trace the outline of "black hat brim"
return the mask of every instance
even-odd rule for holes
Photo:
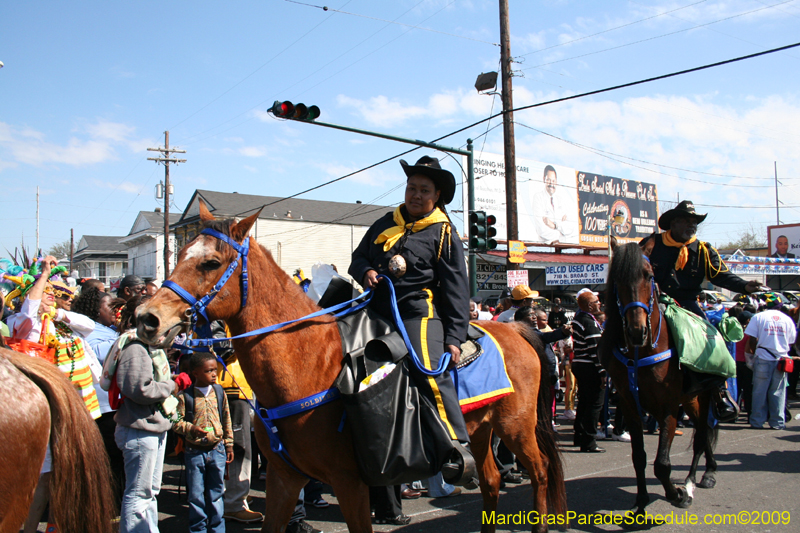
[[[658,221],[659,228],[667,232],[670,228],[671,221],[678,217],[693,218],[697,220],[698,224],[702,223],[706,218],[708,214],[699,214],[677,209],[671,209],[661,215]]]
[[[422,175],[431,179],[440,192],[440,200],[444,206],[453,201],[456,185],[454,175],[450,172],[444,169],[438,169],[422,165],[410,165],[404,160],[399,161],[408,179],[415,175]]]

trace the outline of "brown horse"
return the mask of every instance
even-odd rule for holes
[[[653,280],[652,266],[643,251],[635,242],[615,248],[610,267],[606,298],[606,324],[601,343],[601,359],[620,394],[621,405],[631,438],[632,457],[637,479],[636,513],[642,513],[649,502],[645,478],[646,455],[643,439],[643,424],[639,407],[654,416],[661,428],[654,470],[656,476],[664,487],[667,500],[676,506],[685,508],[691,504],[695,485],[704,488],[712,488],[715,484],[716,463],[713,452],[718,429],[709,427],[708,416],[711,394],[709,390],[683,393],[684,376],[670,333],[658,302],[658,289]],[[676,427],[678,410],[681,404],[694,424],[693,459],[684,487],[678,487],[670,479],[671,467],[669,455]],[[663,360],[646,366],[640,365],[637,373],[638,405],[627,368],[637,359],[641,361],[663,353]],[[699,459],[704,454],[706,459],[706,472],[698,485],[695,478]],[[624,364],[620,359],[620,355],[627,360]]]
[[[111,479],[106,452],[98,429],[88,412],[81,397],[63,373],[51,363],[6,349],[0,349],[0,445],[0,533],[17,533],[25,520],[36,488],[48,441],[51,441],[52,471],[50,486],[50,508],[59,531],[66,533],[78,532],[107,533],[111,532],[114,504],[110,484],[99,481]]]
[[[536,348],[543,352],[540,340],[526,327],[484,322],[480,324],[501,343],[515,392],[465,416],[478,469],[485,510],[488,514],[497,509],[500,477],[491,454],[491,433],[495,430],[530,472],[534,495],[534,509],[544,516],[549,510],[565,519],[566,503],[562,464],[550,423],[537,415],[537,402],[542,368]],[[273,333],[235,340],[234,347],[248,381],[258,399],[266,407],[276,407],[331,388],[342,367],[341,338],[333,317],[327,315],[288,326]],[[305,474],[332,485],[350,532],[372,532],[368,488],[359,477],[350,432],[337,430],[343,415],[342,401],[333,401],[318,408],[275,421],[284,446],[295,466]],[[242,307],[241,262],[207,309],[209,320],[224,319],[234,336],[302,316],[319,310],[262,246],[252,245],[249,250],[249,277],[247,303]],[[201,233],[180,252],[178,263],[170,278],[197,299],[208,293],[237,256],[232,247],[213,236]],[[271,451],[263,425],[257,424],[256,437],[269,459],[266,488],[267,511],[262,533],[278,533],[288,523],[300,490],[308,480]],[[186,302],[173,292],[162,288],[138,313],[139,337],[155,344],[171,339],[175,333],[186,326],[191,312]],[[258,214],[238,222],[216,221],[201,202],[199,215],[206,225],[242,244]],[[482,525],[482,531],[494,531],[493,524]]]

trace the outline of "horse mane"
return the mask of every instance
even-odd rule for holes
[[[618,302],[616,287],[619,280],[632,285],[636,284],[644,278],[644,260],[641,247],[636,243],[629,243],[624,245],[617,246],[614,250],[608,273],[605,300],[606,323],[604,333],[600,345],[600,359],[603,366],[608,368],[608,361],[611,356],[611,348],[614,342],[618,342],[622,337],[622,318]]]

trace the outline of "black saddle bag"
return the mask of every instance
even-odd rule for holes
[[[361,477],[369,486],[391,486],[431,477],[441,470],[442,466],[449,459],[454,448],[448,432],[430,401],[419,392],[410,374],[408,357],[404,357],[389,375],[361,392],[341,395],[352,432],[356,458]]]
[[[428,478],[438,473],[451,456],[454,447],[450,435],[437,413],[435,407],[418,389],[410,368],[411,362],[401,336],[396,332],[392,332],[369,341],[364,348],[346,352],[345,365],[335,385],[340,391],[352,437],[357,464],[362,480],[369,486],[390,486]],[[395,368],[384,378],[358,393],[358,388],[362,379],[383,365],[392,362],[396,364]]]

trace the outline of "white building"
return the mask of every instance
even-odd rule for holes
[[[84,235],[79,241],[73,260],[77,267],[80,278],[97,278],[109,287],[112,281],[118,280],[126,274],[128,257],[124,246],[118,241],[123,237],[115,236],[98,236]]]
[[[179,249],[195,237],[201,225],[199,218],[199,200],[203,200],[211,213],[217,218],[234,218],[239,220],[253,214],[261,207],[265,206],[251,232],[256,241],[270,250],[278,265],[291,275],[296,269],[301,268],[309,278],[312,266],[318,262],[336,265],[339,272],[344,275],[349,268],[352,251],[356,248],[369,227],[379,218],[395,208],[368,204],[292,199],[202,190],[196,190],[179,221],[171,226]]]
[[[127,249],[127,261],[128,265],[127,274],[137,275],[146,281],[155,281],[159,284],[164,278],[163,268],[164,264],[163,254],[164,248],[164,213],[159,208],[155,211],[140,211],[128,235],[118,240]],[[170,237],[170,248],[173,252],[170,258],[170,270],[174,269],[176,254],[174,233]],[[170,213],[170,223],[174,224],[181,219],[181,213]]]

